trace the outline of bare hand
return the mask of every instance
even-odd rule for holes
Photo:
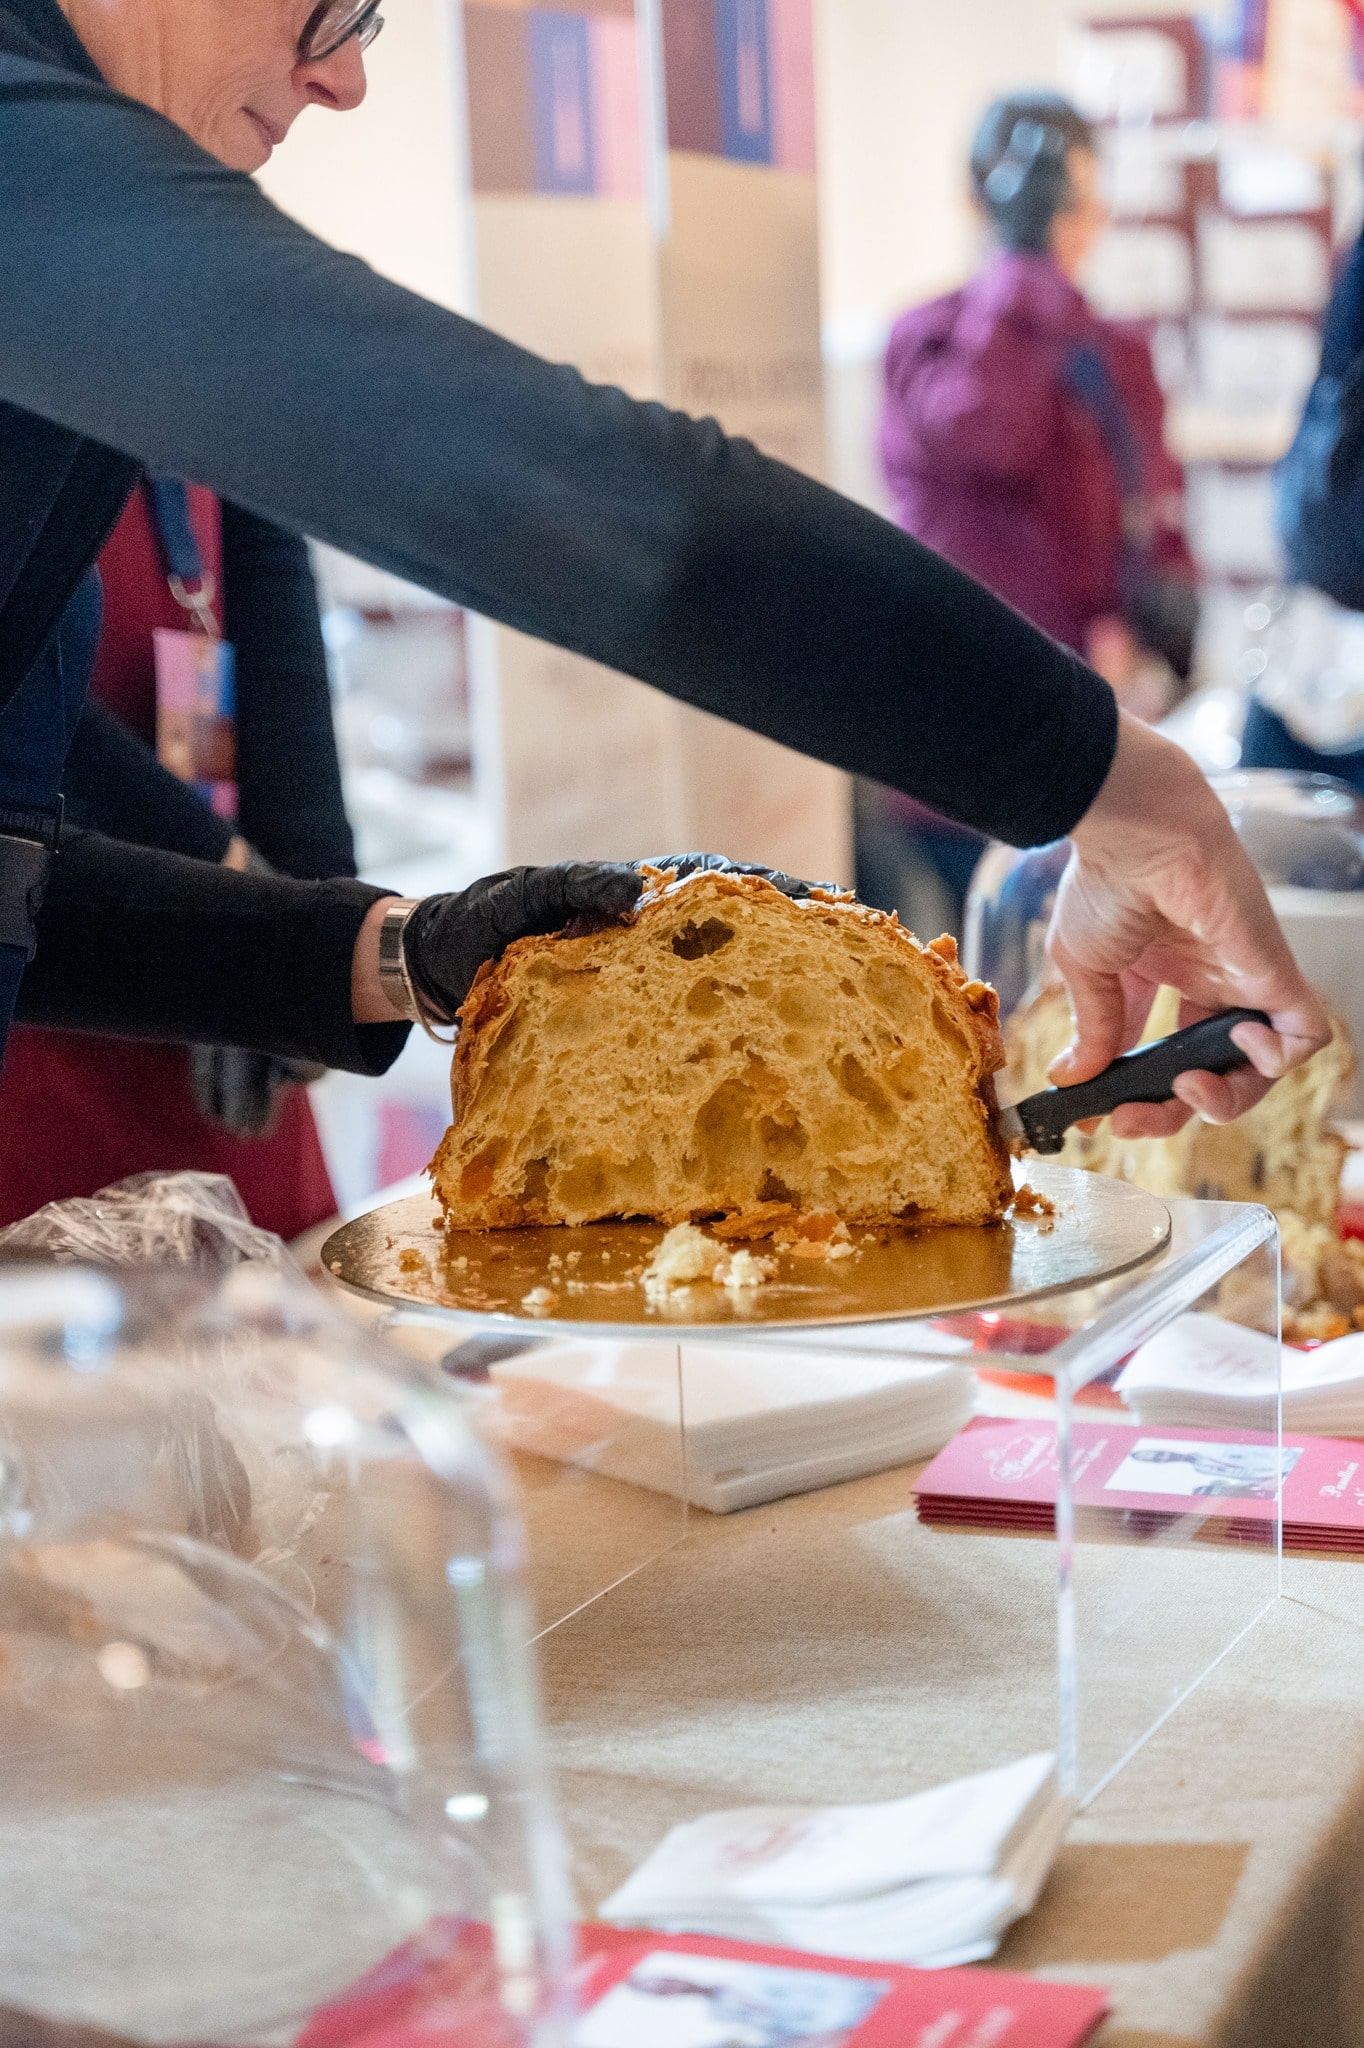
[[[1229,1122],[1262,1098],[1271,1083],[1329,1041],[1330,1026],[1324,1007],[1298,970],[1257,875],[1217,797],[1183,751],[1124,712],[1113,765],[1096,801],[1072,834],[1072,854],[1060,886],[1047,949],[1068,984],[1076,1021],[1076,1041],[1052,1064],[1052,1078],[1065,1085],[1089,1078],[1137,1041],[1158,986],[1169,983],[1182,993],[1180,1025],[1229,1006],[1264,1010],[1272,1025],[1240,1025],[1232,1036],[1252,1065],[1222,1077],[1192,1071],[1177,1082],[1177,1103],[1128,1106],[1114,1114],[1113,1127],[1123,1137],[1171,1134],[1195,1111],[1211,1122]]]

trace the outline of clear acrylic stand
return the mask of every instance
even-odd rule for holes
[[[1079,1501],[1082,1464],[1094,1448],[1092,1415],[1132,1432],[1132,1415],[1090,1407],[1084,1395],[1111,1378],[1114,1365],[1192,1312],[1280,1340],[1279,1232],[1270,1211],[1244,1205],[1173,1200],[1171,1246],[1153,1270],[1060,1304],[1073,1328],[1044,1360],[1055,1378],[1062,1487],[1058,1496],[1057,1534],[1059,1750],[1063,1780],[1082,1799],[1090,1799],[1268,1609],[1281,1590],[1283,1458],[1279,1385],[1265,1399],[1267,1427],[1231,1430],[1142,1427],[1116,1479],[1126,1474],[1138,1499],[1159,1481],[1178,1511],[1167,1516],[1088,1507]],[[1265,1516],[1237,1541],[1225,1506],[1243,1490]],[[1270,1501],[1255,1500],[1268,1485]]]
[[[669,1597],[684,1600],[688,1573],[721,1569],[716,1546],[728,1546],[736,1575],[756,1530],[768,1529],[810,1562],[795,1585],[742,1626],[754,1636],[753,1678],[733,1656],[734,1602],[685,1614],[689,1669],[714,1668],[716,1686],[762,1689],[775,1671],[845,1749],[844,1799],[887,1797],[1045,1748],[1056,1750],[1062,1787],[1082,1801],[1094,1795],[1255,1622],[1281,1591],[1281,1517],[1264,1487],[1283,1465],[1277,1394],[1260,1404],[1258,1430],[1146,1429],[1112,1389],[1126,1359],[1192,1313],[1279,1340],[1278,1228],[1266,1209],[1174,1200],[1171,1244],[1157,1259],[1111,1281],[998,1310],[833,1330],[685,1332],[572,1338],[502,1321],[471,1333],[403,1310],[381,1319],[386,1332],[462,1377],[479,1428],[509,1451],[520,1483],[540,1632],[583,1620],[627,1688],[643,1654],[637,1632],[609,1656],[610,1615],[584,1619],[598,1599],[686,1543],[665,1576]],[[1004,1465],[1054,1465],[1055,1528],[927,1527],[914,1514],[913,1482],[925,1458],[973,1420],[1001,1425]],[[825,1697],[802,1674],[807,1590],[837,1564],[849,1603],[874,1609],[837,1642]],[[772,1759],[764,1797],[806,1797]],[[876,1735],[862,1747],[858,1718],[876,1698]],[[1096,1497],[1090,1477],[1100,1458],[1117,1465]],[[925,1432],[921,1394],[942,1384]],[[836,1615],[819,1626],[838,1638]]]
[[[386,1312],[377,1319],[377,1334],[450,1375],[465,1394],[468,1417],[482,1439],[497,1446],[513,1467],[525,1527],[530,1584],[537,1636],[553,1629],[685,1539],[688,1511],[680,1352],[674,1341],[645,1346],[539,1335],[533,1323],[491,1322],[481,1330],[414,1307]]]

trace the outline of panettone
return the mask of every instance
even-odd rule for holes
[[[996,1132],[993,1075],[1004,1057],[993,990],[964,976],[951,938],[924,947],[893,918],[826,891],[794,902],[761,877],[703,872],[681,881],[655,876],[630,920],[603,930],[523,939],[481,970],[462,1012],[453,1073],[454,1121],[430,1169],[449,1224],[466,1229],[580,1223],[623,1215],[676,1223],[713,1217],[732,1235],[759,1235],[796,1216],[831,1214],[852,1224],[979,1223],[998,1218],[1013,1195],[1008,1160]]]

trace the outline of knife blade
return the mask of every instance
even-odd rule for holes
[[[1078,1084],[1044,1089],[999,1112],[998,1128],[1011,1153],[1055,1154],[1062,1149],[1066,1131],[1078,1121],[1104,1115],[1127,1103],[1159,1104],[1174,1099],[1174,1081],[1185,1072],[1205,1071],[1223,1075],[1250,1063],[1230,1034],[1242,1022],[1271,1023],[1265,1012],[1237,1007],[1211,1016],[1159,1040],[1122,1054],[1098,1075]]]

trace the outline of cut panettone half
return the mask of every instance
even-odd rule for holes
[[[761,877],[702,873],[681,881],[657,877],[628,923],[585,934],[523,939],[481,970],[462,1012],[453,1076],[454,1120],[430,1170],[449,1223],[456,1228],[495,1228],[641,1217],[669,1223],[715,1218],[732,1234],[761,1234],[794,1216],[831,1214],[853,1224],[980,1223],[998,1218],[1013,1195],[1008,1160],[996,1132],[993,1075],[1003,1058],[994,991],[964,976],[950,938],[925,948],[894,919],[824,891],[794,902]]]

